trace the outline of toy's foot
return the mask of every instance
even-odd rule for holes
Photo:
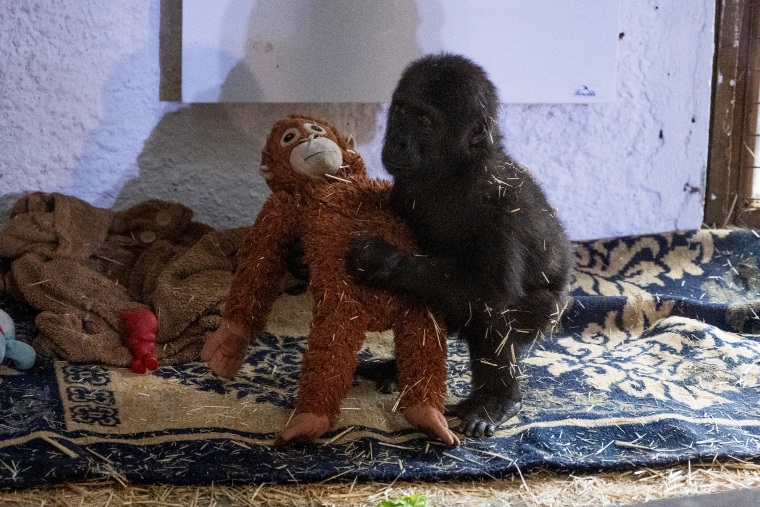
[[[147,370],[152,371],[157,369],[159,365],[158,361],[155,356],[151,355],[146,355],[143,359],[143,363],[145,366]]]
[[[521,408],[521,400],[515,400],[504,396],[483,394],[473,396],[448,409],[446,411],[459,417],[461,422],[456,430],[468,437],[480,438],[484,437],[491,437],[500,425],[518,413]]]
[[[434,408],[428,405],[421,404],[405,409],[402,413],[409,424],[416,428],[421,430],[430,435],[436,436],[445,443],[452,446],[460,446],[460,439],[449,428],[447,420],[441,412]]]
[[[5,344],[5,358],[12,360],[18,369],[29,369],[34,365],[36,357],[36,353],[33,347],[23,342],[14,339],[9,339],[10,336],[15,336],[15,329],[11,329],[12,321],[11,324],[3,324],[6,328],[0,328],[0,336],[2,336],[4,330],[7,334]],[[8,316],[0,309],[0,317],[4,314]]]
[[[135,359],[131,364],[130,368],[133,373],[138,374],[145,374],[147,370],[146,367],[140,359]]]
[[[329,416],[306,412],[302,412],[293,416],[284,429],[275,439],[275,446],[280,447],[290,443],[302,442],[311,442],[320,437],[330,429],[330,421],[328,417]]]
[[[144,374],[148,371],[152,371],[158,369],[158,362],[156,358],[151,354],[147,354],[140,359],[134,359],[131,365],[131,372],[138,374]]]

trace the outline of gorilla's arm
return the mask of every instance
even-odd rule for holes
[[[484,258],[461,260],[454,257],[448,258],[418,255],[411,256],[400,251],[381,237],[373,236],[359,236],[353,241],[347,254],[347,269],[358,283],[400,294],[416,302],[420,302],[445,314],[449,325],[453,328],[468,321],[478,301],[492,301],[494,295],[501,305],[509,305],[519,300],[524,294],[521,286],[509,281],[522,279],[524,269],[524,260],[509,244],[503,246],[497,262]]]

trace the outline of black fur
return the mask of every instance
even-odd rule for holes
[[[426,56],[412,63],[403,73],[392,98],[382,158],[385,166],[394,179],[391,201],[394,211],[413,228],[424,256],[406,256],[379,237],[361,237],[354,241],[347,260],[348,268],[358,282],[400,293],[443,313],[448,329],[468,343],[472,365],[472,395],[453,409],[462,421],[459,430],[469,437],[491,436],[498,426],[518,412],[521,406],[516,359],[520,347],[555,326],[563,309],[572,265],[572,250],[559,219],[529,171],[505,154],[496,120],[499,101],[495,88],[481,68],[464,57],[453,55]]]

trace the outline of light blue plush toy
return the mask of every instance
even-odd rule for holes
[[[7,358],[14,362],[18,369],[27,369],[32,367],[36,358],[36,353],[33,347],[25,343],[15,339],[15,324],[9,315],[0,309],[0,362]]]

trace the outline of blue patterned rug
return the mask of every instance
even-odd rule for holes
[[[0,366],[0,486],[19,488],[62,481],[104,478],[183,484],[218,482],[309,482],[334,478],[383,481],[464,479],[502,476],[537,467],[573,470],[620,469],[718,457],[752,459],[760,455],[760,273],[760,235],[752,231],[693,231],[578,243],[578,272],[561,333],[526,350],[522,361],[524,410],[489,440],[465,440],[460,448],[444,447],[411,430],[392,409],[396,395],[379,394],[370,381],[358,381],[346,401],[337,427],[319,443],[280,451],[272,447],[273,438],[292,412],[310,305],[308,296],[283,296],[277,303],[266,338],[251,347],[248,361],[234,382],[215,378],[201,362],[160,369],[152,374],[138,376],[125,369],[42,360],[31,370],[19,372],[6,365]],[[468,393],[466,349],[451,342],[449,395],[452,402]],[[18,322],[18,337],[28,339],[35,333],[26,307],[6,301],[2,305]],[[380,334],[369,336],[362,358],[388,356],[390,337]]]

